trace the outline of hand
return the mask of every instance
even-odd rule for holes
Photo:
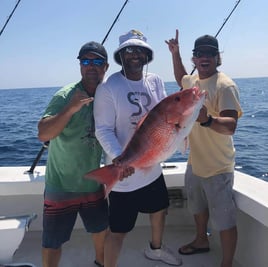
[[[94,98],[92,97],[88,97],[88,95],[84,92],[80,90],[76,90],[76,91],[73,95],[69,103],[68,108],[72,110],[73,113],[75,113],[81,109],[84,105],[90,105],[88,104],[94,100]]]
[[[129,176],[131,176],[135,171],[135,170],[133,167],[129,166],[123,166],[122,169],[122,171],[121,171],[119,180],[121,181]]]
[[[168,44],[169,49],[172,54],[176,53],[180,53],[179,52],[178,37],[179,33],[177,28],[176,31],[175,38],[170,39],[169,41],[165,41],[166,44]]]
[[[206,106],[203,105],[201,109],[200,110],[199,115],[196,121],[200,123],[206,122],[208,119],[207,110]]]
[[[133,167],[124,165],[120,162],[121,159],[119,155],[118,157],[113,160],[113,164],[116,166],[119,166],[121,171],[120,172],[120,176],[119,180],[121,181],[125,178],[131,175],[135,172],[135,169]]]

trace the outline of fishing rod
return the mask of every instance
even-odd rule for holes
[[[39,152],[32,164],[30,168],[27,172],[29,173],[33,173],[34,170],[42,155],[46,148],[47,150],[49,143],[49,141],[47,141],[43,143],[42,147]]]
[[[12,11],[7,20],[2,29],[0,33],[0,37],[1,36],[3,32],[9,21],[13,15],[13,14],[15,11],[21,0],[18,0],[18,1]]]
[[[103,45],[107,38],[110,32],[118,19],[121,13],[126,5],[128,1],[129,0],[126,0],[123,5],[115,19],[108,31],[101,44]]]
[[[233,12],[234,12],[241,0],[240,0],[238,1],[237,1],[234,7],[228,16],[224,21],[222,25],[216,34],[215,37],[216,38],[223,28],[224,26],[231,16]]]
[[[49,145],[49,141],[48,141],[44,143],[38,154],[35,159],[30,168],[27,172],[29,173],[33,173],[34,170],[42,155],[45,150],[46,149],[47,149]],[[111,31],[118,19],[124,8],[129,0],[126,0],[122,6],[116,17],[108,31],[103,40],[101,44],[103,45],[109,35]]]
[[[229,19],[237,7],[241,1],[242,0],[238,0],[240,1],[237,1],[235,5],[229,14],[226,19],[225,18],[223,23],[214,37],[216,38],[219,34]],[[190,74],[191,75],[193,74],[196,68],[195,66],[194,68]]]

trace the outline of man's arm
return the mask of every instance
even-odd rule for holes
[[[207,107],[203,106],[200,111],[199,116],[197,120],[202,126],[202,123],[204,127],[208,127],[213,130],[221,134],[226,135],[233,135],[235,132],[237,124],[238,116],[238,112],[235,110],[225,110],[221,111],[218,117],[209,117],[207,113]]]
[[[68,105],[65,106],[62,111],[55,115],[44,118],[41,119],[38,124],[38,137],[40,141],[45,142],[50,140],[58,136],[63,130],[73,115],[75,113],[80,110],[82,106],[87,105],[94,100],[92,99],[94,98],[89,98],[86,93],[79,90],[77,90],[74,94],[71,100]]]
[[[178,31],[176,28],[176,33],[175,38],[170,39],[169,41],[165,41],[168,45],[170,51],[172,55],[173,69],[175,78],[179,86],[182,87],[181,81],[183,76],[187,74],[187,73],[183,64],[182,61],[180,54],[178,42]]]

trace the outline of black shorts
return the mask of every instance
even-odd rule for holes
[[[167,208],[169,205],[169,200],[168,193],[163,174],[161,174],[159,178],[150,184],[140,189],[135,190],[130,192],[119,192],[111,191],[109,195],[109,223],[111,232],[118,233],[126,233],[130,231],[134,228],[138,214],[139,212],[144,213],[154,213]]]

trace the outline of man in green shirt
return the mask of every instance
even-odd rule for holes
[[[104,247],[104,241],[108,224],[108,220],[107,201],[104,197],[104,189],[102,185],[94,181],[84,179],[84,174],[91,170],[98,168],[100,164],[102,149],[95,136],[94,131],[95,131],[93,114],[93,98],[98,84],[102,82],[106,71],[109,65],[107,61],[107,53],[105,49],[101,44],[94,42],[89,42],[82,46],[79,52],[78,58],[80,62],[80,69],[82,78],[80,82],[74,83],[66,86],[61,89],[54,95],[38,125],[38,137],[42,142],[50,141],[47,162],[44,201],[42,254],[44,267],[57,267],[60,261],[62,244],[70,239],[71,234],[78,212],[83,222],[87,231],[93,234],[92,235],[96,255],[95,264],[99,266],[103,266],[104,257],[103,253]]]

